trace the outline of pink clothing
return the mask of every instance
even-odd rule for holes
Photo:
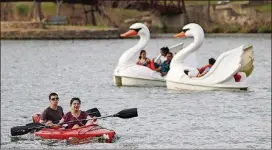
[[[88,115],[87,112],[83,111],[82,110],[80,114],[77,118],[72,115],[71,112],[66,113],[63,117],[64,121],[64,122],[75,121],[75,122],[68,123],[68,129],[70,129],[76,124],[78,124],[80,126],[84,126],[87,122],[87,120],[80,121],[76,121],[78,120],[87,119]]]

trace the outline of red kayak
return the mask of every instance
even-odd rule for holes
[[[104,128],[100,126],[95,124],[90,124],[92,125],[83,126],[79,128],[74,129],[70,129],[52,128],[44,128],[39,131],[35,132],[35,136],[38,136],[44,139],[52,139],[67,140],[72,139],[85,140],[97,138],[97,139],[102,140],[107,143],[111,143],[113,140],[115,133],[113,130],[109,130]],[[32,116],[33,122],[39,122],[40,118],[40,114],[36,114]]]
[[[111,143],[114,137],[115,133],[113,130],[110,130],[103,128],[100,126],[92,124],[93,125],[84,126],[79,128],[73,129],[60,129],[44,128],[39,131],[34,133],[36,137],[37,136],[38,136],[44,139],[54,139],[67,140],[73,138],[80,139],[84,139],[101,138],[105,140],[105,142],[110,143]]]

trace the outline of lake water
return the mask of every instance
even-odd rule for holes
[[[122,53],[136,43],[139,39],[101,40],[67,40],[61,41],[49,40],[32,40],[28,41],[16,40],[1,41],[1,148],[86,148],[90,149],[121,148],[249,148],[271,148],[271,41],[270,36],[259,35],[247,36],[241,36],[217,36],[207,37],[204,44],[197,54],[198,61],[200,66],[206,64],[209,57],[218,57],[220,53],[244,44],[250,44],[254,45],[255,63],[255,70],[248,80],[250,87],[248,91],[239,92],[219,91],[173,91],[162,88],[117,87],[113,84],[112,76],[118,60]],[[22,136],[21,140],[14,140],[10,135],[10,128],[31,122],[32,113],[40,112],[48,106],[48,95],[51,91],[59,94],[60,100],[59,104],[63,107],[65,112],[69,112],[69,102],[72,97],[80,97],[82,101],[81,110],[97,107],[103,116],[114,114],[123,109],[137,107],[139,117],[126,120],[118,118],[110,118],[98,121],[104,127],[115,130],[119,138],[113,144],[97,143],[91,143],[73,146],[62,143],[52,143],[40,140],[35,140],[29,135]],[[174,45],[182,41],[187,45],[193,40],[191,39],[158,38],[152,39],[146,49],[149,57],[155,57],[160,47]]]

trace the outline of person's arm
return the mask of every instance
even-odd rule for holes
[[[46,110],[48,109],[46,109],[42,112],[41,117],[41,118],[39,122],[39,123],[44,124],[46,121],[46,117],[47,111]]]
[[[137,59],[136,64],[139,65],[140,59]]]
[[[62,117],[64,116],[64,112],[62,107],[60,106],[59,105],[60,109],[61,107]]]
[[[197,77],[201,77],[205,75],[209,70],[209,68],[207,68],[207,70],[206,68],[204,72],[203,70],[203,73],[197,75]]]
[[[67,120],[68,114],[69,113],[66,113],[59,122],[58,125],[60,125],[65,121]]]
[[[160,72],[161,68],[161,66],[159,66],[159,67],[155,69],[155,71]]]
[[[161,59],[159,59],[157,63],[157,64],[161,65]]]
[[[96,124],[97,118],[95,116],[93,117],[88,116],[87,119],[88,120],[85,125]]]
[[[61,124],[64,122],[64,118],[62,118],[59,122],[58,124],[60,125]]]
[[[168,72],[163,72],[162,71],[161,76],[165,76],[167,73]]]

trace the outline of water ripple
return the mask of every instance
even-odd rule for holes
[[[165,88],[147,88],[119,87],[113,86],[112,75],[118,59],[125,49],[130,47],[138,41],[136,40],[95,40],[55,41],[1,41],[1,141],[2,148],[47,148],[78,149],[82,148],[95,149],[115,149],[174,148],[270,148],[271,144],[271,45],[270,39],[259,37],[239,37],[234,40],[227,37],[208,37],[197,55],[201,64],[206,64],[209,57],[218,55],[227,49],[231,49],[244,43],[252,43],[255,50],[255,69],[249,80],[250,86],[249,91],[243,92],[211,91],[172,91]],[[60,105],[63,106],[65,112],[69,111],[69,101],[74,95],[82,98],[82,109],[85,110],[90,108],[97,107],[103,115],[113,114],[123,109],[134,107],[138,108],[139,117],[126,120],[115,118],[104,119],[99,121],[104,127],[115,130],[119,138],[113,144],[92,143],[73,146],[62,143],[47,142],[42,140],[35,140],[29,135],[14,140],[10,136],[10,128],[31,122],[31,114],[41,112],[48,104],[47,95],[51,92],[58,92],[60,99]],[[181,39],[152,39],[146,49],[148,57],[155,56],[161,47],[178,43]],[[189,44],[190,40],[184,40],[185,45]]]

